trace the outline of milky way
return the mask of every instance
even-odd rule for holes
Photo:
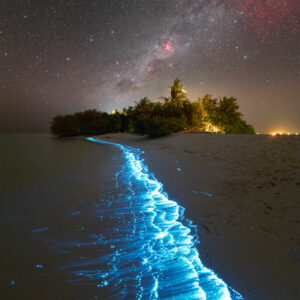
[[[29,1],[10,1],[0,0],[0,7],[0,129],[46,129],[52,116],[59,113],[69,113],[79,110],[94,108],[108,111],[130,105],[144,96],[156,101],[158,96],[167,96],[169,86],[177,76],[186,84],[189,98],[193,100],[207,92],[219,97],[224,95],[237,97],[245,117],[259,131],[267,131],[277,126],[295,131],[300,130],[299,118],[300,106],[298,99],[299,89],[299,18],[300,8],[298,0],[241,0],[221,1],[217,0],[131,1],[90,1],[86,4],[78,1],[52,1],[45,4]]]

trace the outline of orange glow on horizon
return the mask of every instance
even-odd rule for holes
[[[281,131],[274,131],[269,134],[272,136],[276,136],[281,135],[279,136],[284,135],[297,135],[300,133],[295,133],[297,132],[293,133]]]

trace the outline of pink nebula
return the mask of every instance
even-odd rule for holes
[[[170,52],[170,53],[174,52],[174,49],[172,45],[171,40],[168,40],[167,42],[163,44],[163,47],[166,52]]]

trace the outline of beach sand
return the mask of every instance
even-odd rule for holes
[[[300,136],[239,135],[230,135],[195,133],[179,134],[157,139],[150,139],[129,134],[111,134],[98,136],[98,138],[129,145],[145,151],[144,156],[150,171],[154,173],[156,178],[164,184],[164,189],[171,199],[175,200],[185,208],[185,216],[197,225],[200,242],[197,246],[204,264],[215,271],[225,282],[238,291],[247,299],[300,299]]]

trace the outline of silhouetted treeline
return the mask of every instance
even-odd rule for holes
[[[135,106],[125,107],[121,113],[116,110],[111,114],[94,110],[89,110],[69,115],[59,115],[53,118],[51,125],[51,132],[59,137],[82,135],[92,135],[108,133],[125,132],[130,132],[138,134],[143,134],[153,137],[158,137],[180,131],[188,131],[255,134],[255,132],[252,126],[246,123],[242,118],[236,99],[232,97],[228,98],[216,99],[210,95],[206,95],[202,98],[199,97],[197,101],[192,101],[188,100],[183,86],[177,78],[170,88],[171,93],[170,97],[161,97],[162,102],[152,102],[146,97],[137,102]]]

